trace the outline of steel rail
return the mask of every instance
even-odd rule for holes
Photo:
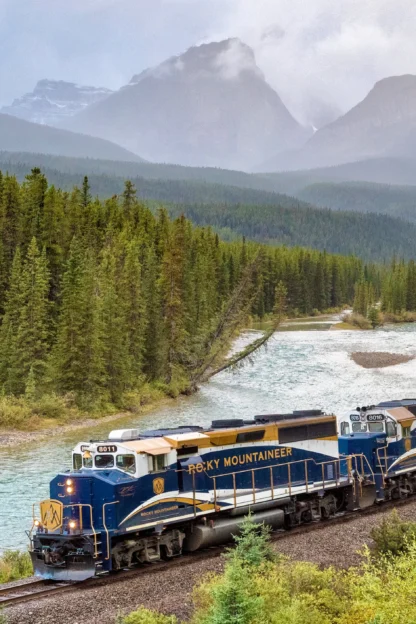
[[[33,600],[37,600],[49,597],[53,595],[71,591],[79,591],[93,587],[95,588],[114,583],[119,583],[133,577],[173,570],[178,567],[187,566],[202,560],[209,560],[221,556],[230,544],[212,547],[177,557],[171,560],[144,564],[140,567],[120,571],[114,574],[98,576],[81,582],[63,583],[54,583],[50,581],[38,580],[17,585],[0,588],[0,607],[7,607]],[[307,533],[354,521],[364,516],[387,513],[389,510],[415,503],[416,496],[411,496],[404,499],[384,502],[359,510],[338,513],[327,519],[316,520],[287,529],[278,529],[271,534],[271,542],[276,542],[300,534]]]

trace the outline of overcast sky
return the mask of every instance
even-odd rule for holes
[[[9,104],[13,98],[33,89],[40,78],[64,79],[86,84],[117,88],[129,81],[132,75],[173,55],[179,54],[193,44],[237,35],[255,49],[258,64],[291,111],[302,121],[310,121],[323,104],[330,108],[345,110],[364,97],[376,80],[390,75],[416,72],[416,3],[411,0],[266,0],[0,0],[0,104]]]

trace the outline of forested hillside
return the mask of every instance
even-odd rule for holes
[[[104,201],[92,198],[87,180],[69,193],[52,186],[39,169],[34,169],[21,185],[14,177],[5,174],[0,177],[0,307],[2,318],[0,333],[0,384],[4,393],[34,397],[53,392],[60,394],[72,393],[83,406],[101,402],[122,405],[127,394],[137,389],[146,381],[157,382],[169,392],[189,390],[200,372],[219,355],[249,313],[261,316],[272,311],[275,305],[275,290],[278,285],[287,289],[287,304],[292,311],[304,313],[353,302],[355,284],[364,273],[379,290],[381,277],[380,270],[353,257],[332,256],[324,252],[259,245],[242,241],[225,244],[210,228],[195,228],[183,215],[171,221],[164,209],[155,214],[136,199],[134,186],[127,181],[123,194]]]
[[[334,210],[381,213],[400,218],[416,223],[416,186],[395,186],[384,184],[377,184],[362,182],[346,182],[344,183],[321,183],[308,186],[298,193],[298,197],[317,206],[329,208]]]
[[[378,260],[391,257],[395,254],[408,258],[413,257],[416,250],[416,229],[399,220],[371,215],[360,215],[349,212],[337,213],[316,208],[296,198],[261,190],[228,186],[223,183],[227,174],[237,184],[247,183],[253,176],[238,172],[157,165],[61,158],[53,159],[42,155],[41,160],[49,166],[44,170],[50,182],[69,192],[74,186],[82,183],[82,167],[95,171],[89,177],[91,195],[104,198],[123,193],[125,181],[122,177],[125,165],[128,171],[146,170],[151,171],[148,178],[131,177],[141,199],[177,205],[169,209],[175,214],[185,213],[198,224],[211,225],[229,241],[244,235],[256,241],[294,246],[301,245],[336,253],[348,254],[353,253],[365,259]],[[28,162],[20,162],[20,157],[30,160],[28,154],[16,155],[0,154],[0,166],[23,181],[30,168]],[[163,174],[172,178],[156,179],[152,177],[159,166]],[[208,182],[196,176],[206,174],[219,182]],[[173,179],[174,174],[189,175],[189,179]],[[112,168],[121,175],[111,175]],[[157,210],[158,203],[150,203]]]
[[[288,205],[214,205],[179,205],[168,207],[172,215],[184,214],[195,223],[199,225],[212,225],[226,240],[233,240],[244,235],[249,239],[274,245],[283,244],[291,246],[300,245],[326,250],[333,253],[354,254],[365,259],[381,261],[391,258],[395,255],[408,259],[414,258],[416,254],[416,226],[402,220],[375,214],[362,214],[355,212],[336,212],[326,209],[318,209],[299,203],[296,207]]]

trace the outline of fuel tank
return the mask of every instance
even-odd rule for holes
[[[244,520],[244,516],[221,518],[211,523],[194,525],[187,534],[184,543],[184,550],[191,552],[203,548],[220,545],[231,541],[233,535],[237,535],[240,531],[241,526]],[[272,509],[252,514],[251,519],[257,524],[265,524],[275,529],[282,527],[284,524],[284,512],[280,509]]]

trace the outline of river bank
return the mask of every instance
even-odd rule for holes
[[[350,353],[379,351],[416,355],[416,324],[378,329],[369,332],[321,331],[279,332],[273,336],[266,349],[262,349],[241,368],[222,372],[201,386],[197,393],[164,402],[158,406],[139,413],[132,413],[110,422],[99,419],[86,428],[71,430],[65,433],[62,428],[49,433],[41,439],[34,439],[18,446],[0,447],[0,499],[8,502],[0,507],[0,550],[22,548],[28,546],[25,531],[31,527],[32,503],[48,497],[50,479],[71,466],[71,452],[77,443],[106,437],[111,429],[126,428],[150,429],[194,425],[209,426],[214,419],[235,418],[251,419],[257,414],[286,413],[296,409],[319,409],[341,415],[357,405],[376,404],[381,401],[415,395],[416,384],[416,366],[411,362],[381,369],[364,369],[351,360]],[[234,348],[241,350],[244,346],[240,339]],[[251,337],[258,337],[258,332],[254,332]]]

